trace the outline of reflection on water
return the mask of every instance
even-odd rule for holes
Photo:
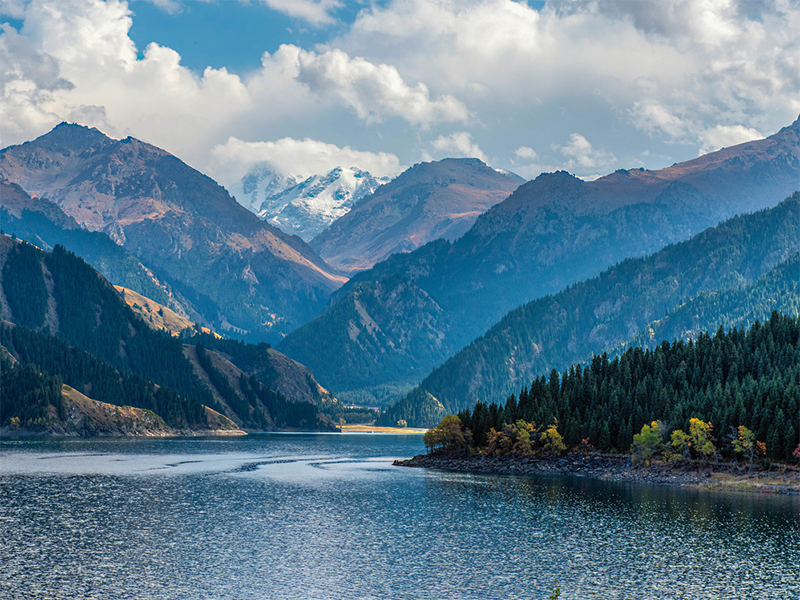
[[[391,467],[391,459],[422,451],[419,436],[264,435],[241,439],[0,442],[0,598],[174,598],[243,599],[468,598],[537,599],[546,597],[549,585],[558,578],[565,599],[671,599],[683,585],[689,598],[800,598],[800,498],[706,494],[674,489],[559,478],[530,479],[437,473]]]

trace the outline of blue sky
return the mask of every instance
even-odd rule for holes
[[[64,119],[94,126],[114,137],[131,135],[165,148],[234,189],[247,169],[262,162],[285,174],[306,176],[338,165],[362,167],[379,175],[393,175],[416,162],[452,156],[477,156],[495,167],[513,170],[528,178],[560,167],[587,179],[621,168],[659,168],[717,148],[768,135],[797,118],[800,108],[800,6],[793,0],[639,0],[563,0],[537,3],[508,0],[391,0],[352,2],[337,0],[0,0],[0,146],[36,138]]]
[[[234,1],[212,2],[183,2],[170,11],[145,0],[138,0],[129,4],[133,14],[133,24],[129,35],[141,52],[151,41],[172,48],[180,53],[184,65],[201,74],[207,65],[217,68],[226,67],[237,74],[245,75],[260,68],[262,52],[274,52],[282,44],[293,44],[303,47],[311,47],[324,42],[336,31],[341,31],[348,22],[352,22],[361,6],[349,5],[333,12],[340,23],[317,27],[274,10],[265,4],[257,2],[243,3]]]
[[[310,24],[302,19],[284,14],[261,2],[239,2],[234,0],[208,1],[180,1],[159,5],[147,0],[135,0],[129,4],[134,16],[130,36],[141,50],[153,41],[172,48],[181,54],[183,64],[201,74],[206,66],[224,67],[243,76],[259,68],[261,55],[266,51],[272,53],[282,44],[293,44],[303,47],[313,47],[341,34],[355,21],[359,12],[370,6],[386,6],[387,0],[372,2],[345,2],[330,12],[335,22],[316,26]],[[545,5],[544,1],[526,2],[532,8],[539,10]]]

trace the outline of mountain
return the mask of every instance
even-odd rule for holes
[[[0,346],[21,365],[29,364],[49,377],[60,377],[62,381],[92,399],[116,405],[127,405],[155,412],[172,428],[209,429],[212,408],[239,426],[258,430],[291,427],[332,429],[331,424],[311,401],[301,399],[295,402],[237,369],[219,369],[224,357],[213,356],[199,345],[189,346],[170,334],[152,329],[131,310],[113,286],[82,260],[58,245],[48,254],[29,244],[1,235],[0,244]],[[260,353],[261,347],[242,344],[243,352]],[[308,373],[302,373],[301,385],[309,385]],[[186,355],[200,355],[199,366]]]
[[[120,294],[128,306],[153,329],[160,330],[176,335],[187,329],[193,329],[200,326],[169,308],[133,290],[117,285],[113,286]],[[204,330],[210,332],[209,328]]]
[[[266,197],[257,212],[258,216],[285,232],[301,237],[308,242],[349,211],[363,198],[371,193],[390,179],[373,177],[370,173],[353,167],[344,169],[339,166],[323,175],[314,175],[292,186]]]
[[[266,200],[298,184],[303,179],[298,176],[284,175],[273,170],[268,163],[260,163],[252,168],[242,179],[240,183],[231,189],[232,195],[244,206],[254,213],[258,213]]]
[[[291,402],[307,402],[324,408],[341,403],[318,383],[308,368],[271,348],[269,344],[246,344],[240,340],[227,339],[178,315],[168,308],[130,289],[114,286],[128,306],[153,329],[167,332],[174,336],[180,336],[184,343],[184,354],[188,345],[201,345],[221,360],[229,362],[236,367],[236,377],[242,375],[253,376],[270,389],[282,395]]]
[[[720,329],[714,334],[703,331],[690,343],[664,341],[653,349],[632,348],[612,359],[605,355],[593,355],[587,365],[572,365],[560,375],[556,372],[539,377],[500,405],[477,404],[473,410],[466,409],[458,415],[462,428],[470,430],[474,449],[491,455],[511,453],[529,457],[539,444],[533,431],[522,440],[516,435],[523,427],[516,428],[511,424],[528,423],[536,433],[555,421],[566,448],[593,446],[601,452],[627,452],[636,433],[657,420],[655,446],[668,439],[671,431],[689,429],[690,420],[699,419],[712,427],[717,446],[706,447],[703,443],[690,443],[677,451],[686,457],[719,455],[735,461],[737,452],[731,445],[729,434],[741,426],[751,430],[756,439],[765,443],[763,451],[768,460],[791,461],[798,442],[798,412],[800,408],[800,360],[800,317],[783,315],[776,311],[765,321],[729,330]],[[499,440],[490,430],[501,432]]]
[[[477,159],[446,159],[441,161],[417,164],[355,205],[353,209],[312,240],[311,245],[328,263],[345,272],[363,270],[397,252],[407,252],[439,238],[453,240],[464,234],[481,214],[504,199],[525,180],[512,173],[496,171]]]
[[[47,250],[52,250],[54,246],[61,245],[69,248],[99,271],[105,278],[156,300],[183,318],[192,315],[196,318],[203,318],[192,307],[189,302],[160,280],[134,256],[103,233],[85,230],[72,218],[68,216],[54,203],[46,199],[32,198],[16,184],[0,180],[0,229]]]
[[[588,183],[563,172],[544,174],[518,188],[514,193],[479,217],[468,232],[454,242],[440,239],[407,254],[395,254],[367,271],[355,275],[335,295],[323,314],[286,337],[277,348],[310,367],[325,385],[342,397],[342,391],[361,390],[363,385],[391,387],[405,384],[438,365],[476,338],[514,308],[588,278],[627,257],[644,255],[685,239],[738,213],[773,206],[800,188],[800,119],[769,138],[732,147],[657,171],[620,171]],[[384,323],[381,312],[392,302],[391,290],[413,291],[418,301],[406,303],[403,315]],[[417,344],[412,352],[406,340],[415,337]],[[330,346],[315,343],[320,339],[331,340]],[[371,306],[383,308],[370,313]]]
[[[303,241],[265,223],[234,200],[221,186],[165,151],[135,139],[113,140],[95,129],[63,123],[35,141],[0,150],[0,176],[19,185],[32,196],[51,200],[85,229],[104,232],[131,253],[159,278],[191,303],[213,328],[259,339],[276,339],[319,313],[334,290],[346,280],[332,270]]]
[[[305,366],[291,359],[264,343],[254,345],[224,338],[208,333],[197,333],[184,339],[185,343],[206,348],[208,351],[231,363],[248,376],[253,376],[264,385],[293,402],[307,402],[323,409],[342,405],[337,399],[317,382],[312,372]]]
[[[674,338],[691,337],[692,332],[712,329],[716,326],[749,324],[752,319],[767,319],[773,310],[795,311],[800,304],[800,193],[795,194],[774,208],[733,218],[703,232],[685,242],[675,244],[645,258],[628,259],[592,279],[574,285],[557,294],[541,298],[509,312],[499,323],[426,377],[415,392],[418,398],[422,392],[435,398],[448,413],[473,406],[478,401],[498,401],[552,369],[562,369],[585,360],[595,353],[620,346],[633,339],[656,345],[667,336]],[[389,409],[382,419],[393,423],[406,416],[408,401],[400,410]],[[438,415],[426,414],[423,422],[432,423]]]
[[[314,371],[321,382],[334,382],[337,396],[345,402],[370,406],[383,406],[407,392],[439,362],[441,354],[457,349],[443,346],[454,325],[450,318],[426,292],[405,277],[395,276],[376,281],[366,281],[355,286],[323,315],[287,336],[278,346],[279,350],[305,364],[307,360],[315,365]],[[390,380],[375,378],[375,373],[390,373],[395,376]],[[314,344],[314,340],[325,340],[324,344]]]

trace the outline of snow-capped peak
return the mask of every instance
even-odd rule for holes
[[[251,169],[232,190],[232,195],[245,207],[256,213],[260,210],[265,200],[295,185],[302,180],[302,177],[282,174],[273,170],[268,163],[260,163]]]
[[[296,184],[266,196],[257,211],[259,216],[288,233],[295,234],[308,241],[325,229],[335,220],[347,213],[360,199],[374,192],[380,185],[388,182],[389,178],[376,178],[366,171],[353,167],[345,168],[337,167],[322,175],[314,175]]]

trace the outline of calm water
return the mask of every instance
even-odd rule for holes
[[[535,479],[456,475],[392,467],[391,458],[410,456],[423,450],[419,436],[327,435],[264,435],[232,440],[0,441],[0,598],[197,599],[542,599],[555,578],[562,584],[562,599],[667,599],[685,585],[688,598],[800,598],[800,498],[701,494],[670,489],[557,478]]]

